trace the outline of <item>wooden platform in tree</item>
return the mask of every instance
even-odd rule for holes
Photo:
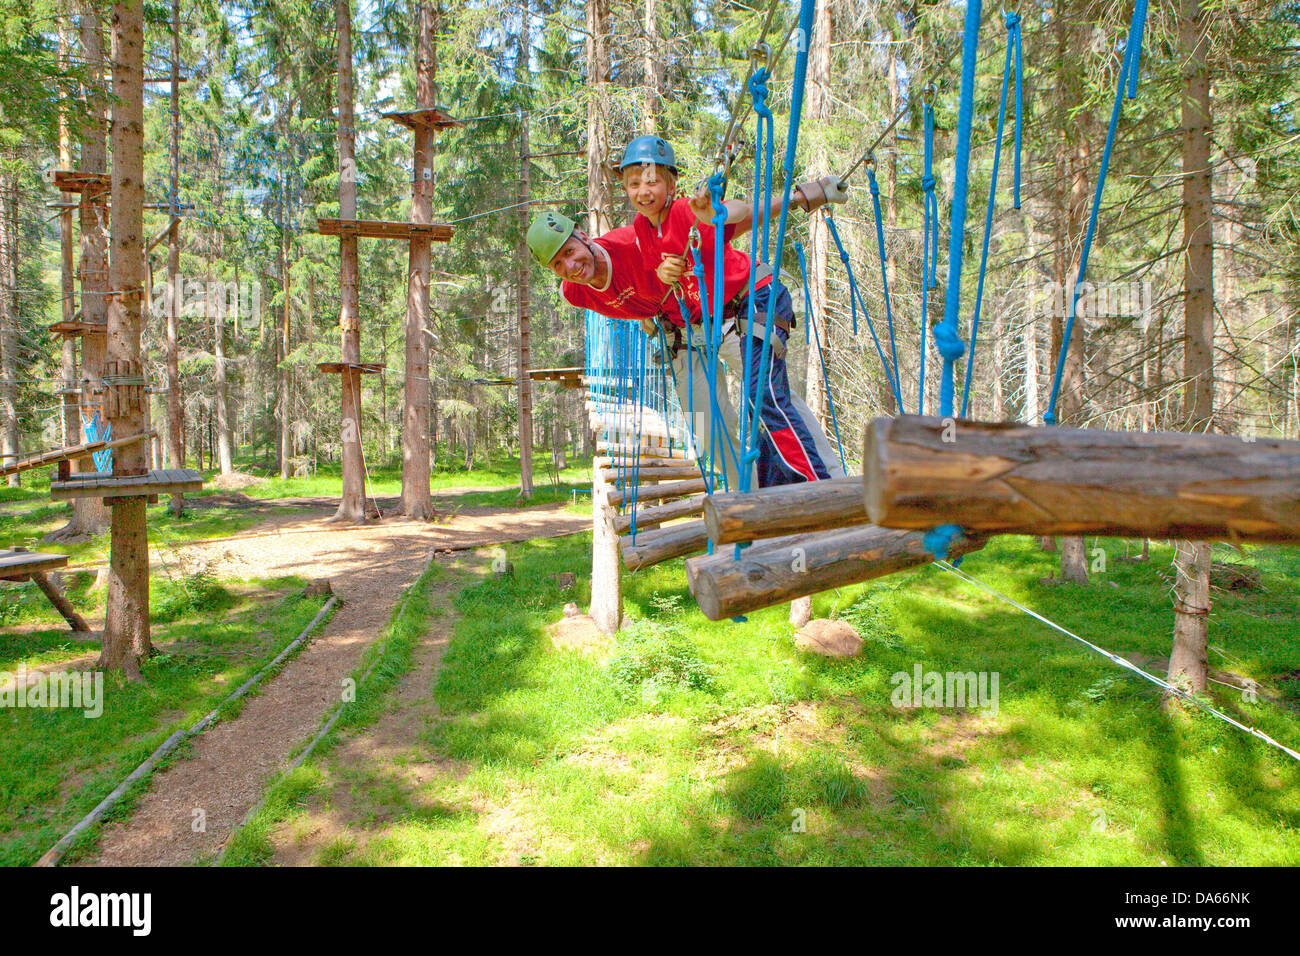
[[[66,193],[97,192],[108,192],[112,186],[109,174],[105,173],[90,173],[71,170],[54,169],[46,171],[45,176],[46,181],[62,192]]]
[[[529,379],[535,381],[551,381],[558,382],[563,388],[584,388],[582,368],[551,368],[549,369],[534,369],[529,371]],[[508,386],[516,384],[517,378],[501,378],[491,379],[477,379],[469,380],[469,384],[493,386]]]
[[[89,634],[89,626],[47,576],[47,572],[68,565],[68,556],[61,554],[41,553],[15,549],[11,550],[0,550],[0,580],[18,582],[35,581],[41,591],[65,620],[74,633],[85,635]]]
[[[316,364],[319,372],[330,374],[339,374],[345,369],[350,369],[362,374],[377,374],[383,371],[387,366],[383,363],[357,363],[328,362]]]
[[[80,336],[96,332],[107,335],[107,323],[93,323],[78,319],[69,321],[59,321],[48,326],[49,331],[68,336]]]
[[[202,490],[203,481],[199,472],[191,469],[176,469],[172,470],[153,470],[144,475],[116,477],[109,473],[93,472],[73,476],[65,481],[51,482],[51,496],[53,500],[66,500],[76,498],[109,498],[180,494]]]
[[[345,220],[329,218],[319,218],[317,223],[320,234],[336,236],[352,235],[362,238],[403,239],[408,240],[417,235],[427,236],[433,241],[444,242],[450,240],[454,234],[454,228],[449,225],[436,223],[418,224],[409,222],[374,220]]]
[[[93,442],[56,449],[9,464],[0,465],[0,478],[43,466],[57,464],[89,456],[103,450],[130,445],[145,439],[154,437],[157,433],[152,431],[118,439]]]
[[[0,550],[0,580],[13,581],[27,581],[33,572],[44,572],[66,566],[68,561],[67,555],[25,551],[17,550]]]
[[[463,127],[463,123],[453,117],[442,107],[434,106],[412,110],[383,112],[381,116],[401,124],[413,130],[417,130],[431,127],[437,129]]]

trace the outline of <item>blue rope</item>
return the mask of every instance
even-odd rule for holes
[[[858,290],[849,257],[841,241],[832,216],[827,215],[825,219],[837,248],[840,258],[846,269],[850,291],[850,299],[855,335],[857,330],[856,318],[858,305],[861,304],[863,316],[876,348],[883,370],[892,389],[895,388],[895,383],[889,371],[889,364],[871,318]],[[896,399],[899,397],[895,391]]]
[[[796,241],[795,247],[799,261],[803,284],[805,308],[805,334],[807,339],[807,328],[812,326],[812,335],[822,372],[823,389],[826,396],[834,430],[838,453],[843,471],[847,470],[841,437],[839,431],[833,398],[830,387],[828,372],[815,317],[813,313],[804,250],[801,243]]]
[[[922,184],[923,190],[923,219],[924,223],[922,273],[921,328],[917,414],[924,415],[926,355],[926,335],[928,327],[928,290],[935,286],[938,252],[938,205],[935,193],[936,182],[932,171],[934,118],[932,105],[927,101],[924,106],[924,164]]]
[[[967,0],[963,45],[961,95],[958,117],[954,189],[951,214],[951,228],[949,240],[949,268],[944,320],[933,330],[935,343],[944,361],[941,378],[940,395],[941,416],[953,417],[955,366],[966,350],[958,330],[963,242],[967,199],[975,77],[982,0]]]
[[[1108,129],[1075,285],[1071,297],[1047,411],[1044,415],[1045,424],[1054,426],[1057,422],[1056,407],[1077,312],[1077,304],[1085,278],[1092,243],[1094,238],[1111,155],[1115,139],[1126,86],[1131,97],[1136,95],[1136,78],[1147,6],[1146,0],[1137,0],[1133,12],[1128,39]]]
[[[902,397],[895,336],[886,263],[886,252],[882,218],[879,187],[874,172],[873,164],[867,164],[867,173],[872,200],[882,282],[882,286],[891,351],[892,367],[885,369],[891,378],[892,389],[896,398],[899,413],[905,413]]]
[[[1009,51],[1008,56],[1008,67],[1010,63],[1011,53],[1010,47],[1014,47],[1015,90],[1013,210],[1021,210],[1021,163],[1023,116],[1023,91],[1022,36],[1021,19],[1018,13],[1004,13],[1008,34]],[[1001,142],[999,137],[999,150]]]
[[[965,418],[968,411],[970,392],[975,364],[975,354],[993,220],[994,216],[997,183],[1007,111],[1010,75],[1012,69],[1015,46],[1015,40],[1009,37],[1005,61],[989,191],[975,303],[972,316],[969,348],[971,353],[966,366],[960,417]],[[1019,17],[1015,14],[1007,14],[1007,24],[1011,37],[1018,35]]]

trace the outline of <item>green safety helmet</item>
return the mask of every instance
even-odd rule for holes
[[[675,175],[679,172],[672,146],[663,138],[653,135],[646,135],[635,138],[626,145],[618,168],[620,172],[628,166],[652,163],[668,167]]]
[[[561,213],[549,210],[538,215],[533,221],[527,233],[526,242],[536,261],[543,266],[547,266],[574,232],[576,225],[574,221]]]

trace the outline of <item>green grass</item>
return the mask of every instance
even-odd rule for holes
[[[232,592],[233,583],[193,581],[154,591],[156,618],[152,636],[160,652],[144,664],[145,683],[129,683],[109,675],[104,682],[103,714],[89,719],[81,710],[0,708],[0,865],[30,865],[172,733],[192,725],[299,634],[324,602],[320,597],[305,598],[298,590],[304,582],[292,577],[260,583],[262,595]],[[54,629],[6,637],[0,652],[0,670],[13,671],[19,664],[29,666],[96,653],[97,645],[69,643],[65,631]],[[79,838],[66,859],[71,863],[95,845],[98,827]],[[133,807],[134,792],[109,814],[109,820],[125,817]]]
[[[350,826],[317,853],[316,862],[338,864],[585,864],[1294,865],[1300,861],[1300,766],[1251,737],[1197,712],[1162,714],[1157,691],[1067,638],[933,567],[817,597],[817,614],[851,619],[867,643],[859,659],[830,661],[796,652],[784,607],[753,613],[745,623],[707,623],[693,606],[679,561],[625,577],[627,610],[636,623],[609,661],[551,651],[544,631],[567,599],[584,605],[589,595],[559,592],[552,575],[589,567],[589,538],[511,546],[515,575],[468,586],[455,601],[460,618],[435,690],[442,720],[413,744],[411,760],[437,769],[416,785],[388,765],[340,768],[325,758],[312,762],[295,784],[296,808],[330,802],[331,786],[347,785]],[[1153,547],[1149,563],[1121,564],[1124,542],[1102,541],[1108,568],[1085,590],[1039,584],[1058,561],[1024,539],[1002,538],[964,561],[965,570],[1087,638],[1120,653],[1166,656],[1170,644],[1169,548]],[[1259,547],[1244,560],[1262,570],[1260,591],[1217,594],[1211,622],[1211,665],[1255,678],[1266,692],[1293,695],[1300,662],[1300,553]],[[927,671],[996,672],[1000,678],[997,716],[938,708],[897,709],[890,676],[919,664]],[[1300,743],[1300,716],[1288,705],[1244,702],[1239,693],[1211,685],[1215,706],[1294,747]]]

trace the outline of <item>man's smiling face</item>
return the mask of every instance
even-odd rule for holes
[[[595,281],[597,264],[593,255],[586,242],[575,232],[566,241],[550,262],[547,267],[563,280],[590,286]]]

